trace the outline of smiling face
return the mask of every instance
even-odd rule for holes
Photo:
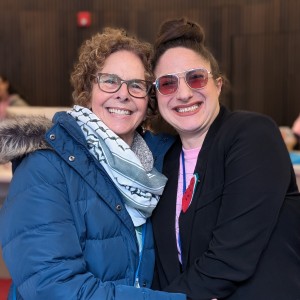
[[[178,89],[175,93],[168,95],[162,95],[157,91],[157,97],[159,110],[164,119],[176,129],[180,136],[185,148],[193,148],[200,147],[196,140],[201,140],[201,136],[205,135],[219,112],[219,97],[221,90],[222,82],[221,78],[215,79],[208,77],[207,85],[201,89],[191,89],[186,83],[184,77],[180,77]],[[166,74],[178,73],[197,68],[203,68],[211,72],[210,63],[202,58],[199,54],[192,50],[181,47],[169,49],[160,57],[155,69],[155,74],[156,78]]]
[[[92,88],[91,109],[105,124],[129,145],[131,145],[136,128],[141,124],[145,117],[148,103],[148,97],[142,98],[133,98],[128,92],[126,83],[123,83],[118,91],[113,93],[108,93],[100,90],[97,83],[94,83]],[[127,80],[138,79],[145,80],[145,69],[139,57],[133,53],[125,50],[121,50],[112,54],[107,58],[101,71],[101,73],[115,74],[123,80]]]

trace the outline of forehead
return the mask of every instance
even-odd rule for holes
[[[140,58],[134,53],[130,51],[126,50],[122,50],[115,52],[108,56],[105,61],[101,72],[119,75],[123,79],[128,79],[137,78],[144,79],[145,68]]]
[[[182,47],[172,48],[167,50],[160,58],[158,62],[154,71],[156,76],[157,77],[165,74],[181,72],[191,69],[198,68],[204,68],[210,71],[210,63],[206,60],[199,54],[193,50]]]

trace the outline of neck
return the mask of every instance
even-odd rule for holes
[[[206,131],[196,135],[193,133],[189,135],[184,134],[180,134],[180,137],[182,142],[183,148],[188,150],[190,149],[201,148],[203,144],[205,137],[208,131],[207,129]]]

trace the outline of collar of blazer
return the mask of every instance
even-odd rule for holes
[[[153,220],[154,232],[159,232],[155,239],[159,250],[159,254],[160,258],[170,270],[166,273],[174,277],[181,272],[180,271],[178,260],[174,222],[176,210],[176,201],[180,154],[182,149],[182,145],[179,138],[172,147],[167,156],[164,164],[163,173],[167,176],[168,181],[158,206],[153,215]],[[182,212],[179,219],[183,263],[183,267],[188,264],[191,235],[191,230],[193,222],[195,210],[203,207],[206,203],[200,203],[195,199],[201,199],[200,193],[201,194],[209,156],[211,152],[210,149],[223,120],[223,117],[227,110],[222,105],[220,112],[210,128],[206,136],[202,147],[199,154],[195,169],[199,176],[199,182],[194,195],[194,199],[185,213]],[[172,281],[172,278],[167,278],[171,281]]]

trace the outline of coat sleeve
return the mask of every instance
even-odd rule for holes
[[[257,266],[264,250],[276,225],[291,179],[291,165],[288,153],[276,124],[268,118],[257,115],[233,122],[231,130],[217,142],[219,154],[224,157],[224,185],[216,224],[207,250],[195,260],[193,264],[171,283],[165,290],[185,292],[190,299],[197,299],[226,298],[236,290],[239,284],[254,275]]]
[[[182,294],[156,292],[149,289],[138,289],[132,286],[122,286],[114,282],[103,282],[88,271],[77,232],[75,226],[69,201],[64,176],[59,168],[54,166],[51,160],[40,151],[30,155],[16,168],[8,197],[0,213],[0,233],[4,259],[18,292],[23,299],[35,300],[40,299],[105,299],[126,300],[133,299],[140,300],[144,299],[157,300],[183,300],[187,298]]]

